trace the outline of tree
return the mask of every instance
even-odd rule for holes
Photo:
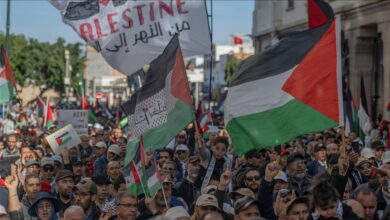
[[[234,72],[236,72],[237,69],[240,62],[241,61],[234,59],[232,59],[228,61],[226,65],[225,72],[225,82],[229,82]]]
[[[18,85],[24,86],[25,81],[27,78],[34,79],[38,86],[46,85],[45,89],[42,90],[42,94],[47,89],[55,89],[56,91],[63,92],[64,88],[63,80],[65,75],[65,49],[69,50],[70,54],[70,64],[72,67],[72,73],[71,86],[77,89],[78,82],[77,73],[81,74],[83,70],[83,63],[85,59],[85,55],[83,53],[83,45],[80,43],[66,43],[64,39],[58,38],[55,43],[40,42],[36,39],[31,38],[27,39],[24,35],[10,35],[10,50],[9,52],[11,65]],[[5,38],[4,34],[0,33],[0,44],[4,43]]]

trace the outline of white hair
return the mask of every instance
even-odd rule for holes
[[[82,207],[75,205],[73,205],[69,207],[65,210],[64,215],[64,220],[67,220],[67,215],[69,215],[69,213],[74,212],[78,212],[79,215],[83,216],[83,219],[86,219],[87,217],[83,209],[82,208]]]

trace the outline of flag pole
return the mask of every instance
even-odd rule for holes
[[[45,114],[43,127],[45,128],[47,123],[47,118],[49,103],[49,97],[47,97],[45,109]]]
[[[341,126],[342,140],[341,150],[341,154],[342,158],[346,158],[346,147],[345,132],[345,126],[343,126],[345,125]]]
[[[169,209],[168,204],[165,193],[164,188],[165,187],[162,187],[162,191],[165,203],[167,209]]]
[[[210,65],[209,82],[209,89],[208,93],[209,97],[208,102],[209,111],[211,111],[212,88],[212,84],[213,66],[213,28],[213,0],[210,0],[210,13],[206,12],[208,13],[208,17],[210,20],[210,37],[211,41],[210,56]]]

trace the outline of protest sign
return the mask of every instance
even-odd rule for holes
[[[161,54],[173,36],[178,32],[181,47],[184,56],[186,56],[210,54],[211,42],[205,4],[205,0],[146,0],[140,1],[128,0],[105,0],[98,1],[82,0],[49,0],[61,13],[64,23],[70,25],[87,44],[95,48],[106,60],[112,67],[121,72],[130,75],[134,73],[138,70]]]
[[[56,155],[57,155],[61,154],[64,150],[78,145],[81,141],[79,136],[76,131],[73,127],[72,125],[67,125],[54,133],[46,137],[46,139],[51,148]]]
[[[81,110],[83,109],[77,110],[61,110],[63,109],[59,110],[59,115],[58,124],[60,128],[64,127],[69,124],[71,124],[80,136],[84,135],[88,135],[88,110]]]

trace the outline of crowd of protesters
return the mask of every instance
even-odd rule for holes
[[[201,134],[191,125],[178,134],[167,147],[154,152],[146,152],[146,167],[153,162],[158,164],[160,175],[165,176],[162,187],[153,198],[133,194],[128,191],[123,170],[127,141],[131,134],[122,131],[119,127],[104,125],[98,123],[89,125],[89,134],[81,137],[81,143],[59,155],[55,155],[44,138],[57,128],[46,130],[41,127],[42,121],[32,109],[19,107],[0,122],[1,137],[0,142],[0,220],[7,219],[17,220],[26,219],[53,220],[57,219],[74,220],[113,219],[124,220],[145,219],[200,220],[211,219],[216,220],[223,219],[246,220],[265,219],[270,220],[343,219],[390,220],[390,154],[387,137],[390,124],[384,120],[378,120],[364,138],[359,138],[356,133],[350,131],[346,137],[346,153],[341,152],[342,130],[338,129],[304,135],[288,143],[266,149],[254,149],[241,156],[235,155],[227,133],[223,128],[222,116],[213,115],[213,124],[219,126],[220,131]]]

